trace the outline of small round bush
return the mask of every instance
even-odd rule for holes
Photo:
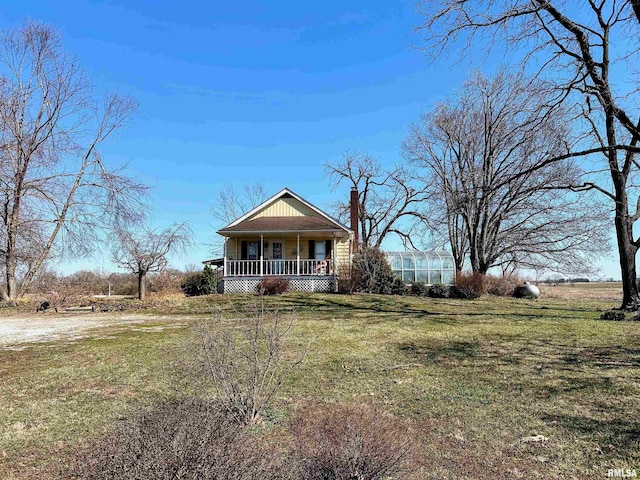
[[[428,287],[422,282],[413,282],[410,288],[410,294],[416,296],[426,296],[428,293]]]
[[[199,272],[189,276],[181,286],[183,293],[187,296],[198,296],[216,293],[217,289],[217,277],[215,271],[208,265],[204,267],[203,272]]]
[[[309,404],[298,411],[291,425],[294,441],[302,461],[302,478],[309,480],[344,479],[375,480],[390,478],[406,478],[417,468],[414,459],[416,448],[411,432],[406,423],[379,408],[366,404],[347,405],[343,404]]]
[[[432,298],[449,298],[450,294],[450,288],[448,285],[440,284],[434,284],[429,288],[428,292],[428,296]]]

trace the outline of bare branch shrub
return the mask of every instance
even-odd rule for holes
[[[236,313],[236,319],[224,318],[221,312],[196,324],[178,365],[178,373],[189,382],[189,387],[199,389],[203,394],[213,396],[238,422],[249,425],[257,423],[265,407],[279,390],[286,376],[304,360],[305,354],[288,350],[286,340],[294,325],[295,315],[283,317],[278,310],[266,310],[263,299],[249,305],[246,311]]]
[[[450,296],[455,298],[466,299],[476,299],[486,293],[485,284],[485,278],[486,276],[477,272],[466,273],[457,270],[456,275],[456,284],[450,288]]]
[[[276,295],[284,293],[288,291],[290,283],[289,279],[280,277],[273,276],[263,278],[256,286],[256,292],[261,295]]]
[[[195,399],[174,399],[158,404],[149,410],[136,412],[119,423],[107,438],[94,442],[63,474],[64,478],[92,480],[117,480],[121,479],[156,480],[170,479],[281,480],[298,478],[295,463],[289,461],[288,456],[269,447],[257,435],[252,435],[232,418],[218,405]]]
[[[333,479],[338,480],[379,480],[389,478],[406,478],[418,467],[415,459],[416,447],[410,430],[405,422],[382,410],[367,404],[348,405],[332,404],[309,404],[299,409],[291,424],[291,428],[296,446],[302,458],[303,478],[311,480]]]
[[[485,290],[487,294],[498,296],[511,296],[513,293],[515,288],[523,282],[515,275],[506,275],[499,277],[490,275],[486,275],[484,281]]]

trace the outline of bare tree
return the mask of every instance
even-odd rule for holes
[[[60,36],[52,27],[29,21],[25,26],[0,33],[0,265],[5,281],[0,288],[0,294],[5,301],[14,301],[24,293],[48,258],[66,255],[85,256],[101,239],[101,232],[140,221],[144,212],[142,199],[147,188],[124,174],[121,169],[109,169],[97,149],[100,144],[125,123],[135,109],[135,103],[129,98],[113,94],[107,95],[102,103],[96,101],[91,84],[73,57],[66,54],[62,48]]]
[[[402,240],[404,245],[414,248],[420,238],[419,231],[420,225],[429,220],[426,211],[428,196],[426,187],[417,185],[412,182],[412,177],[404,167],[397,166],[390,170],[383,169],[379,161],[365,153],[355,152],[345,152],[340,162],[328,163],[325,167],[333,190],[337,189],[344,181],[349,187],[358,189],[359,207],[359,216],[360,244],[369,248],[379,248],[384,239],[394,233]],[[344,222],[349,218],[350,206],[348,200],[335,205],[338,216]]]
[[[607,212],[587,201],[589,194],[567,192],[566,185],[574,185],[582,173],[571,159],[544,164],[545,160],[559,156],[568,151],[570,136],[560,108],[549,105],[548,89],[542,84],[525,80],[521,75],[500,72],[490,80],[478,73],[466,83],[460,94],[422,117],[421,124],[414,126],[404,146],[407,158],[424,171],[423,178],[451,220],[449,227],[452,246],[468,245],[472,271],[483,274],[493,266],[536,268],[542,266],[561,271],[575,271],[588,265],[607,248]],[[466,237],[466,242],[456,237],[461,234]],[[462,228],[456,222],[463,220]]]
[[[146,275],[151,272],[161,272],[167,267],[168,263],[167,255],[171,252],[185,252],[190,246],[192,242],[192,231],[188,224],[182,223],[160,231],[149,229],[140,233],[135,233],[128,231],[119,232],[118,242],[113,249],[113,259],[114,263],[136,275],[138,279],[138,298],[144,301],[146,294]]]
[[[268,196],[262,184],[256,183],[252,185],[244,185],[242,192],[237,191],[232,183],[227,183],[219,192],[215,203],[211,208],[212,215],[219,220],[227,224],[230,223],[257,206],[268,198]]]
[[[640,36],[640,4],[636,1],[590,0],[577,3],[552,0],[427,1],[423,0],[418,9],[426,21],[416,29],[428,43],[426,49],[436,56],[454,45],[457,50],[462,42],[469,53],[471,45],[492,46],[500,43],[513,55],[519,51],[524,52],[524,58],[513,58],[518,62],[538,69],[538,75],[547,77],[555,84],[564,102],[577,102],[583,112],[579,126],[587,125],[592,145],[580,144],[569,154],[573,156],[600,155],[608,174],[607,178],[598,176],[573,188],[578,189],[590,188],[602,193],[613,205],[616,236],[623,286],[622,308],[638,308],[640,301],[635,260],[640,244],[640,238],[634,237],[633,226],[640,218],[640,195],[633,179],[638,172],[637,156],[640,137],[640,115],[637,101],[638,85],[637,63],[640,55],[637,40]]]
[[[238,191],[231,183],[228,183],[218,192],[216,200],[210,209],[212,216],[224,225],[229,224],[254,208],[266,200],[268,196],[262,184],[256,183],[251,185],[247,184],[243,186],[242,191]],[[217,234],[211,244],[213,254],[222,254],[223,248],[223,241]]]

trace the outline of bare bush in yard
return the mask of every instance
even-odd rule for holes
[[[338,480],[380,480],[388,478],[408,478],[413,471],[417,470],[416,449],[411,433],[406,423],[376,407],[366,404],[349,405],[333,404],[309,404],[299,409],[291,424],[291,430],[294,436],[294,441],[301,457],[303,478],[311,480],[333,479]]]
[[[291,315],[284,317],[278,311],[265,309],[264,300],[250,304],[243,312],[236,312],[236,319],[224,318],[220,311],[211,318],[201,321],[194,326],[193,333],[178,364],[179,373],[188,383],[189,388],[195,388],[207,395],[212,395],[238,422],[250,425],[259,421],[261,413],[280,388],[287,375],[303,361],[305,353],[288,351],[286,339],[294,326],[295,316]]]
[[[156,405],[150,409],[138,411],[121,421],[106,438],[90,444],[84,453],[63,474],[63,478],[94,480],[130,480],[198,479],[225,480],[282,480],[299,478],[294,464],[286,454],[269,447],[257,435],[253,435],[240,425],[216,404],[194,399],[172,399]]]
[[[348,294],[352,293],[356,290],[357,286],[352,275],[351,270],[351,266],[347,264],[338,264],[337,289],[338,293],[344,294]]]
[[[498,296],[511,296],[513,293],[516,287],[522,283],[518,277],[514,275],[507,275],[499,277],[490,275],[486,275],[483,283],[487,294]]]
[[[455,298],[466,299],[476,299],[486,293],[485,286],[485,275],[478,273],[465,273],[458,271],[456,274],[456,284],[450,288],[450,296]]]
[[[256,286],[256,292],[260,295],[278,295],[284,293],[289,290],[290,283],[289,279],[275,276],[270,276],[262,279]]]

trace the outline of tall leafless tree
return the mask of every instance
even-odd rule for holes
[[[24,26],[0,33],[0,265],[5,281],[0,287],[1,296],[6,301],[13,301],[23,294],[47,259],[53,256],[70,255],[86,255],[101,238],[101,232],[140,221],[145,213],[141,201],[147,188],[124,174],[121,169],[110,169],[98,151],[99,145],[128,120],[136,105],[131,99],[114,94],[107,95],[102,102],[96,101],[92,86],[75,59],[63,51],[60,35],[52,27],[29,21]]]
[[[569,135],[561,108],[550,106],[548,88],[539,82],[528,81],[521,75],[502,72],[489,79],[478,73],[466,83],[460,94],[422,117],[421,123],[414,126],[404,146],[406,157],[424,172],[423,179],[432,189],[432,195],[444,206],[453,247],[468,245],[470,262],[473,272],[485,274],[490,267],[514,264],[519,267],[532,268],[545,267],[561,271],[575,271],[607,249],[607,213],[604,208],[598,209],[586,197],[590,194],[566,192],[565,186],[575,184],[582,173],[571,159],[543,164],[548,159],[560,156],[569,151]],[[461,234],[466,237],[466,241],[457,238]]]
[[[583,113],[579,126],[587,125],[592,144],[582,143],[570,153],[574,156],[600,156],[609,174],[606,178],[598,176],[573,188],[589,188],[599,191],[612,203],[616,236],[623,286],[622,308],[638,308],[640,301],[635,260],[640,244],[640,238],[634,237],[633,226],[640,218],[640,195],[632,179],[638,172],[638,157],[640,136],[640,109],[637,102],[640,25],[640,6],[637,0],[623,1],[611,0],[568,2],[557,0],[487,0],[481,1],[423,0],[417,8],[426,21],[416,29],[427,42],[426,49],[436,56],[451,48],[471,52],[471,46],[489,47],[503,45],[515,62],[537,69],[539,75],[553,81],[565,102],[578,102]],[[523,52],[523,58],[517,58],[517,52]]]
[[[214,217],[226,224],[230,223],[257,206],[268,198],[268,196],[262,184],[256,183],[252,185],[246,184],[240,193],[231,183],[227,183],[218,193],[215,203],[211,207],[211,212]]]
[[[365,153],[357,152],[345,152],[340,162],[328,163],[325,167],[333,190],[345,183],[350,187],[358,189],[360,245],[370,248],[379,248],[384,239],[395,233],[405,245],[415,248],[420,238],[420,226],[429,219],[425,212],[428,198],[426,187],[414,183],[410,174],[403,166],[397,166],[389,170],[384,170],[378,160]],[[337,203],[335,207],[339,218],[345,223],[350,214],[350,204],[346,200]],[[345,199],[349,196],[343,195]]]
[[[144,301],[146,294],[146,277],[149,272],[162,272],[168,265],[168,257],[169,252],[184,253],[191,246],[193,234],[189,224],[183,223],[174,225],[164,230],[158,230],[148,229],[142,232],[120,231],[112,251],[114,263],[136,275],[138,279],[138,298]]]
[[[262,184],[258,183],[244,185],[241,191],[237,190],[232,183],[227,183],[222,187],[218,193],[215,201],[210,208],[211,213],[216,220],[220,228],[232,222],[259,205],[269,198]],[[221,255],[224,247],[222,240],[217,234],[211,243],[212,253]]]

